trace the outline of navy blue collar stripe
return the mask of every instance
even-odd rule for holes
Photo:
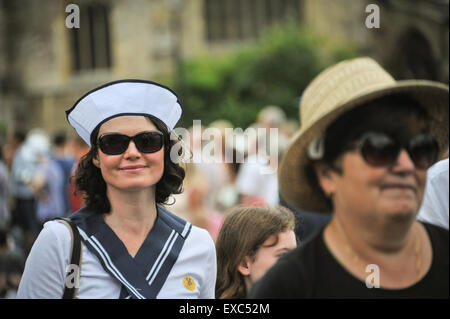
[[[169,253],[170,253],[175,242],[179,236],[177,232],[172,240],[171,239],[170,245],[166,251],[163,257],[156,270],[153,274],[149,281],[149,285],[152,285],[153,282],[160,270],[162,265],[164,264],[167,257]]]
[[[112,275],[118,279],[121,283],[127,287],[129,291],[133,292],[136,297],[140,299],[145,299],[145,297],[140,294],[123,276],[114,265],[106,252],[96,238],[92,235],[90,239],[83,230],[79,228],[80,229],[80,233],[84,240],[90,244],[92,248],[94,248],[102,259],[103,263]]]
[[[173,229],[163,248],[157,258],[146,278],[146,279],[148,282],[150,278],[154,272],[162,257],[166,251],[176,232]]]
[[[186,238],[187,235],[190,230],[192,225],[188,222],[187,222],[181,235],[184,238]]]
[[[123,284],[131,290],[131,292],[134,292],[135,296],[141,299],[145,299],[145,297],[137,291],[135,287],[127,281],[117,268],[113,263],[110,258],[108,254],[104,249],[102,246],[94,236],[91,236],[91,238],[95,244],[94,243],[94,247],[96,243],[100,249],[104,254],[103,260],[108,262],[106,262],[107,267],[109,265],[115,272],[116,278],[120,280]],[[106,260],[105,259],[106,256]]]

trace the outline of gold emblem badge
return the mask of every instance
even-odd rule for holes
[[[193,278],[189,276],[185,276],[183,279],[183,284],[185,288],[191,291],[193,291],[195,288],[195,282]]]

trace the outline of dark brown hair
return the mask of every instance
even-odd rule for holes
[[[82,192],[87,207],[100,214],[109,213],[111,208],[106,192],[106,184],[99,168],[93,164],[93,159],[98,156],[97,138],[100,126],[91,133],[91,149],[81,160],[78,166],[75,176],[76,192]],[[156,185],[155,200],[156,203],[167,203],[171,194],[178,194],[182,192],[182,185],[185,175],[185,170],[178,164],[171,161],[170,153],[172,148],[178,141],[170,139],[170,134],[165,124],[157,118],[148,116],[150,120],[164,136],[164,171],[162,176]]]
[[[232,209],[228,212],[216,241],[217,261],[217,270],[216,293],[216,298],[246,298],[247,294],[244,276],[239,272],[238,267],[246,256],[254,258],[258,250],[270,236],[277,235],[286,230],[293,230],[295,225],[295,218],[292,212],[286,208],[280,206],[275,208],[265,207],[257,207],[239,206]],[[278,241],[278,237],[276,240],[271,246],[276,245]]]

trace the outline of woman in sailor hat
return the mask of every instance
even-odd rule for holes
[[[17,298],[58,298],[67,297],[67,291],[76,292],[76,298],[214,298],[214,287],[216,279],[216,256],[214,244],[207,231],[194,226],[166,210],[162,205],[168,201],[170,195],[180,193],[185,172],[176,159],[171,159],[171,150],[177,139],[170,139],[170,133],[181,116],[182,110],[176,94],[168,88],[156,83],[142,80],[123,80],[108,83],[85,94],[67,113],[68,121],[91,148],[79,164],[75,179],[78,190],[84,194],[86,206],[70,216],[71,223],[75,224],[81,238],[81,266],[71,264],[73,237],[68,226],[56,221],[46,222],[28,257]]]

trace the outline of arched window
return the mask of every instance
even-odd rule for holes
[[[405,32],[400,38],[398,42],[398,46],[393,56],[392,67],[392,72],[397,79],[425,79],[437,81],[441,81],[438,65],[433,53],[428,39],[417,29],[413,28]]]

